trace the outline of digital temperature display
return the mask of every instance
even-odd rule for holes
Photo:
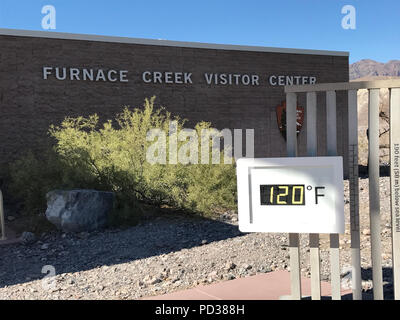
[[[305,185],[278,185],[260,185],[260,195],[261,205],[305,205]]]
[[[343,157],[329,157],[243,158],[237,160],[238,213],[239,229],[243,232],[311,233],[322,233],[333,234],[344,233],[344,195],[343,172]]]

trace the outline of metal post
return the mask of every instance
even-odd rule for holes
[[[400,116],[400,88],[390,89],[390,163],[391,171],[390,175],[391,187],[391,203],[392,225],[392,248],[393,270],[394,296],[394,300],[400,300],[400,126],[399,122]]]
[[[352,288],[353,300],[362,300],[361,275],[360,237],[359,216],[359,186],[358,163],[358,125],[357,90],[348,90],[348,112],[349,144],[349,176],[350,198],[350,222],[351,244],[352,279]]]
[[[5,228],[4,215],[3,198],[2,192],[0,189],[0,217],[1,235],[2,235],[0,240],[6,240],[6,233]]]
[[[289,236],[290,267],[291,287],[291,299],[296,300],[301,300],[301,286],[300,263],[300,255],[299,234],[295,233],[290,233]],[[286,98],[287,96],[286,103],[287,104],[286,111],[286,123],[287,145],[287,153],[288,157],[295,157],[297,154],[297,135],[296,116],[297,98],[296,93],[287,93]]]
[[[327,156],[337,156],[337,141],[336,108],[336,91],[326,91],[326,103],[327,125]],[[330,234],[330,252],[331,274],[331,280],[332,300],[340,300],[341,298],[340,266],[339,243],[339,234]]]
[[[317,99],[316,92],[307,92],[307,107],[306,111],[307,119],[307,155],[313,157],[317,156],[317,112],[316,108],[317,104]],[[319,234],[309,234],[310,257],[311,279],[311,296],[312,300],[321,300],[320,268],[320,261],[319,238]]]
[[[382,275],[381,250],[380,227],[380,216],[379,171],[379,95],[380,89],[369,89],[369,153],[368,157],[369,167],[369,188],[370,210],[370,230],[371,250],[373,274],[373,294],[375,300],[383,300],[383,288]]]

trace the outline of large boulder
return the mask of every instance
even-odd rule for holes
[[[47,193],[47,209],[45,214],[48,220],[58,228],[66,232],[86,232],[97,230],[106,226],[108,219],[108,215],[113,206],[114,194],[111,192],[104,192],[93,190],[71,190],[67,191],[61,190],[55,190]]]

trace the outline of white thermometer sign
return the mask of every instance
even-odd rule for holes
[[[239,229],[244,232],[277,232],[300,233],[344,233],[343,161],[341,157],[296,157],[292,158],[262,158],[258,159],[242,158],[237,161],[238,206],[239,214]]]

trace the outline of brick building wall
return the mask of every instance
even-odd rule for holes
[[[215,128],[255,129],[255,157],[286,156],[285,142],[277,127],[276,108],[285,98],[283,86],[272,86],[268,80],[271,75],[307,76],[316,78],[316,83],[349,81],[348,58],[347,53],[336,53],[233,46],[201,45],[160,41],[140,41],[118,38],[90,36],[86,41],[84,37],[43,32],[17,33],[2,30],[0,36],[0,163],[6,163],[16,158],[28,150],[42,150],[48,140],[47,130],[51,124],[58,124],[67,116],[86,116],[97,112],[101,120],[113,119],[115,114],[122,111],[123,106],[140,107],[146,97],[157,96],[156,104],[163,106],[173,114],[188,119],[186,127],[192,127],[197,121],[210,121]],[[58,80],[55,76],[55,67],[113,70],[127,70],[125,82],[78,80]],[[340,155],[347,156],[347,100],[345,94],[339,92],[337,97],[338,151]],[[207,84],[204,73],[246,74],[258,76],[258,85],[240,85]],[[145,71],[154,72],[174,72],[191,73],[190,79],[192,83],[147,83],[142,79]],[[318,129],[321,133],[318,137],[318,155],[324,155],[326,146],[325,96],[318,95]],[[299,155],[305,155],[306,149],[305,143],[306,133],[305,123],[299,137]],[[43,67],[52,67],[51,73],[44,80]],[[299,95],[299,104],[305,107],[305,95]],[[344,163],[347,172],[346,157]]]

